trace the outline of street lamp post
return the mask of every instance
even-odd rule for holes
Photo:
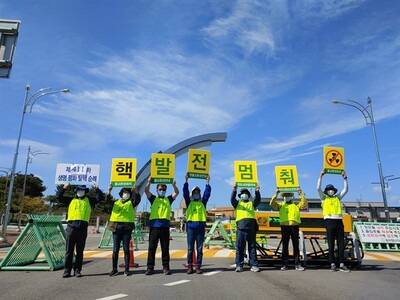
[[[21,231],[21,227],[22,213],[24,206],[24,199],[26,187],[27,175],[28,164],[31,163],[32,163],[33,157],[40,154],[50,154],[48,153],[40,151],[42,150],[33,151],[32,153],[31,148],[29,145],[28,149],[26,162],[25,169],[24,179],[22,192],[20,197],[21,203],[19,214],[18,227],[18,231]]]
[[[360,111],[363,115],[366,121],[366,125],[371,125],[373,136],[377,161],[381,189],[384,206],[386,222],[390,222],[390,217],[387,202],[386,192],[385,185],[385,180],[383,174],[378,144],[375,125],[373,114],[372,105],[372,101],[370,97],[368,97],[367,100],[368,105],[366,107],[362,105],[358,102],[351,100],[346,100],[351,103],[345,103],[335,99],[331,102],[334,104],[341,104],[353,107]]]
[[[2,236],[0,239],[3,242],[7,242],[6,236],[7,226],[9,219],[10,208],[13,188],[15,175],[15,171],[17,162],[19,148],[21,137],[24,120],[24,117],[27,112],[31,113],[33,106],[38,99],[46,95],[54,94],[59,93],[68,93],[70,90],[66,89],[51,91],[50,92],[51,88],[43,88],[39,90],[33,94],[30,93],[30,87],[28,83],[25,89],[26,89],[21,118],[19,130],[18,134],[17,143],[12,166],[11,171],[10,188],[9,186],[7,201],[5,209],[5,217],[2,228]]]

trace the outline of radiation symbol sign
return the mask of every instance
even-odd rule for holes
[[[340,175],[344,169],[344,150],[343,148],[333,147],[324,147],[324,169],[326,173],[334,174],[338,174]]]

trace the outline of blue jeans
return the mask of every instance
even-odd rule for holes
[[[193,266],[193,257],[194,245],[196,241],[197,251],[196,249],[197,254],[197,258],[196,267],[200,268],[202,264],[203,250],[203,245],[205,233],[205,229],[204,227],[196,228],[189,228],[188,226],[187,231],[187,248],[188,246],[187,260],[188,266]]]
[[[255,230],[247,229],[238,229],[236,233],[236,266],[239,267],[243,267],[245,250],[246,246],[246,241],[248,245],[249,259],[250,266],[258,266],[258,262],[256,256],[256,232]]]
[[[115,232],[113,232],[113,248],[112,261],[113,269],[117,269],[118,265],[118,259],[121,241],[123,242],[125,270],[129,270],[129,244],[131,240],[131,236],[132,230],[130,230],[123,228],[118,228],[118,226]]]

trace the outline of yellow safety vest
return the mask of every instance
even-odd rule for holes
[[[135,210],[131,201],[122,202],[121,198],[120,200],[115,201],[113,207],[110,219],[110,221],[117,222],[125,222],[134,223],[135,221]]]
[[[156,197],[151,206],[150,219],[149,217],[150,220],[157,219],[165,219],[170,220],[171,208],[170,202],[168,197],[162,198]]]
[[[206,222],[206,210],[204,204],[203,205],[202,201],[191,201],[188,208],[186,212],[186,215],[187,221],[193,221],[202,222]]]
[[[283,202],[280,208],[279,213],[280,219],[280,223],[286,223],[290,221],[293,221],[299,224],[301,223],[300,214],[300,210],[298,206],[294,203],[288,204],[285,202]]]
[[[236,208],[236,222],[241,220],[244,219],[255,219],[255,215],[254,206],[252,201],[245,202],[240,200]]]
[[[331,197],[327,196],[321,205],[323,209],[323,216],[332,215],[342,215],[342,210],[341,203],[339,198],[335,196],[336,197]]]
[[[68,217],[67,221],[72,221],[79,220],[89,222],[92,208],[91,207],[89,200],[86,196],[85,198],[81,199],[75,198],[70,202],[68,210]]]

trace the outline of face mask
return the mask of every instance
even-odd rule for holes
[[[246,201],[250,198],[249,197],[247,194],[242,194],[240,197],[241,200]]]
[[[130,194],[128,193],[123,193],[122,198],[124,200],[128,200],[130,198]]]
[[[164,190],[158,190],[158,196],[162,198],[165,197],[166,191]]]
[[[195,200],[200,200],[200,195],[198,194],[194,194],[193,197],[194,200],[197,201]]]
[[[83,197],[85,195],[85,191],[83,190],[78,190],[77,193],[78,198],[79,197]]]
[[[329,196],[333,196],[335,194],[334,191],[335,190],[328,190],[327,193]]]
[[[293,197],[284,197],[284,201],[288,203],[288,202],[292,202],[293,201]]]

